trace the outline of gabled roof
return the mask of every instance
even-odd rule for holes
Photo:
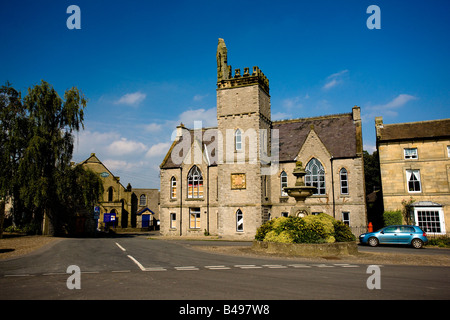
[[[154,215],[155,213],[147,207],[143,209],[136,213],[138,215],[142,215],[143,213],[148,211],[149,212]]]
[[[294,161],[311,130],[315,132],[331,155],[335,158],[349,158],[357,156],[356,135],[356,127],[352,113],[341,114],[310,118],[305,118],[290,120],[276,121],[272,122],[272,128],[279,130],[279,161]],[[174,163],[172,157],[175,148],[178,144],[183,142],[183,136],[178,140],[173,143],[160,167],[161,169],[178,168],[180,164]],[[202,150],[204,153],[205,145],[209,152],[214,156],[217,149],[217,128],[208,128],[215,136],[202,142]],[[191,139],[191,146],[194,139],[194,130],[185,129],[189,134],[184,136]],[[186,157],[187,151],[186,154],[177,155],[178,158]],[[216,165],[214,161],[209,165]],[[205,132],[206,128],[201,131]]]
[[[176,168],[180,167],[180,163],[175,163],[172,158],[184,158],[188,154],[188,150],[183,150],[185,154],[174,155],[173,157],[173,153],[180,150],[174,148],[178,145],[182,143],[184,138],[190,138],[190,148],[192,144],[200,140],[196,139],[194,130],[189,129],[185,129],[185,132],[188,132],[189,134],[182,135],[179,139],[173,142],[160,167],[162,169]],[[209,152],[214,158],[217,148],[217,128],[203,128],[202,131],[202,142],[201,140],[202,153],[204,153],[205,145]],[[212,137],[203,137],[204,133],[207,129],[211,136]],[[215,159],[212,159],[210,165],[216,165]]]
[[[280,121],[273,122],[273,129],[279,129],[279,140],[280,148],[279,161],[293,161],[298,154],[310,131],[314,130],[331,155],[336,158],[355,157],[357,153],[356,144],[356,127],[354,123],[352,113],[342,114],[319,117]]]
[[[415,140],[426,139],[450,138],[450,119],[442,119],[440,120],[436,120],[416,122],[393,124],[384,124],[381,122],[377,127],[377,139],[379,142],[388,141]]]

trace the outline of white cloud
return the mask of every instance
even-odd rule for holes
[[[160,124],[155,123],[151,123],[147,125],[145,125],[145,130],[149,132],[157,132],[161,130],[162,129],[162,125]]]
[[[342,79],[341,79],[344,74],[348,73],[348,70],[346,69],[339,72],[335,73],[332,74],[327,77],[327,82],[322,88],[325,90],[327,90],[333,87],[334,87],[343,81]]]
[[[274,121],[279,120],[283,120],[287,119],[292,118],[292,115],[282,112],[278,112],[276,113],[275,113],[271,115],[271,119]]]
[[[204,98],[208,96],[208,94],[203,95],[197,94],[193,97],[193,100],[199,102],[197,101],[202,101]]]
[[[188,110],[182,113],[179,117],[179,121],[178,123],[182,122],[186,127],[194,127],[194,121],[202,121],[202,127],[212,127],[217,126],[217,112],[215,107],[210,109],[206,109],[201,108],[201,109]]]
[[[288,110],[301,108],[303,107],[302,103],[299,101],[301,101],[300,97],[296,96],[298,97],[288,98],[282,100],[282,106]]]
[[[137,105],[141,102],[146,98],[146,94],[139,92],[135,92],[133,93],[129,93],[122,96],[119,100],[115,101],[115,104]]]
[[[405,94],[400,94],[392,100],[387,103],[383,105],[379,105],[372,107],[375,109],[389,110],[394,109],[401,107],[411,100],[413,100],[417,99],[416,97],[411,95]]]
[[[109,145],[107,149],[110,154],[119,155],[124,155],[134,153],[138,153],[147,150],[147,148],[143,143],[134,141],[131,141],[125,138],[121,138],[120,140],[117,140],[113,142]]]
[[[362,120],[365,121],[370,120],[378,116],[389,116],[394,117],[398,115],[397,109],[401,108],[410,101],[418,99],[418,98],[412,95],[406,94],[399,94],[398,96],[384,104],[380,104],[366,107],[367,108],[362,108],[363,115],[362,116]]]
[[[147,159],[148,158],[153,157],[158,157],[166,154],[168,151],[171,145],[171,143],[158,143],[150,147],[146,154]]]

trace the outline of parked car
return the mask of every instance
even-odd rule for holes
[[[420,227],[411,225],[392,225],[383,228],[375,232],[364,233],[359,236],[360,243],[368,245],[374,247],[380,244],[401,244],[410,245],[414,248],[418,249],[423,247],[428,241],[426,234]]]

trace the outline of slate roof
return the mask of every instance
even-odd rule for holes
[[[442,119],[440,120],[436,120],[417,122],[394,124],[384,124],[380,127],[377,128],[377,139],[379,142],[388,141],[411,140],[426,139],[446,138],[450,137],[450,119]]]
[[[352,113],[335,115],[282,121],[273,121],[273,129],[279,129],[279,140],[280,148],[279,161],[293,161],[298,154],[310,131],[312,129],[316,132],[322,142],[333,157],[355,157],[357,152],[356,147],[356,127],[353,120]]]
[[[273,129],[279,129],[279,161],[282,162],[294,161],[307,137],[312,128],[313,129],[332,156],[336,158],[348,158],[357,156],[356,141],[356,126],[353,120],[352,112],[343,114],[309,118],[305,118],[272,122]],[[171,155],[174,148],[177,144],[182,142],[182,137],[179,141],[175,141],[172,145],[160,167],[163,169],[179,167],[179,164],[173,163]],[[202,150],[204,150],[205,144],[209,151],[216,150],[217,140],[213,137],[210,141],[203,141]],[[193,142],[194,131],[188,129]],[[217,128],[209,128],[212,130],[217,130]],[[211,163],[212,166],[217,163]]]

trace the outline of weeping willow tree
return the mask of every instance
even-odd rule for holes
[[[14,160],[14,171],[9,177],[6,173],[2,178],[7,184],[8,180],[15,188],[3,193],[13,196],[19,207],[23,207],[21,220],[40,224],[43,219],[45,223],[45,232],[49,234],[56,234],[64,230],[75,212],[92,207],[103,191],[102,183],[99,177],[95,174],[71,163],[73,152],[74,142],[73,133],[83,129],[84,111],[87,101],[83,94],[76,88],[66,90],[62,99],[53,87],[44,80],[40,83],[29,89],[23,101],[18,100],[21,106],[22,113],[18,115],[18,124],[16,129],[4,132],[4,136],[18,136],[17,140],[21,142],[16,144],[16,149],[12,148],[8,156]],[[6,104],[10,104],[10,100],[5,100]]]

